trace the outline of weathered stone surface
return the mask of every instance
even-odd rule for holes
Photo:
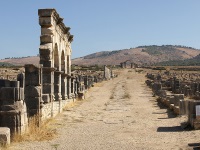
[[[0,127],[0,144],[5,145],[9,145],[10,143],[10,129],[6,127]]]
[[[25,84],[25,75],[23,73],[20,73],[19,75],[18,73],[17,80],[18,81],[20,82],[20,87],[23,88],[24,88]]]
[[[52,27],[48,27],[50,28],[42,28],[41,31],[41,35],[47,34],[52,35],[54,34]]]
[[[41,68],[37,66],[33,65],[25,65],[25,73],[26,71],[25,76],[25,86],[30,86],[28,85],[37,86],[41,85],[41,74],[40,76],[41,72]]]
[[[51,17],[40,17],[39,20],[39,24],[42,26],[50,27],[53,26],[53,18]]]
[[[42,97],[42,101],[43,99],[44,103],[49,103],[50,101],[50,99],[49,94],[43,94]]]
[[[44,67],[51,67],[53,63],[51,62],[53,61],[50,61],[40,60],[40,63],[43,64]],[[44,58],[47,59],[49,58]]]
[[[48,43],[44,44],[41,43],[40,48],[42,50],[47,49],[48,50],[52,50],[52,43]]]
[[[10,87],[15,87],[19,88],[20,84],[20,82],[18,81],[10,81]]]
[[[10,87],[10,81],[9,80],[1,79],[0,80],[0,88],[3,87]]]
[[[41,35],[40,38],[40,42],[43,43],[52,43],[53,41],[53,35],[44,34],[46,35]]]
[[[41,86],[26,86],[25,90],[26,96],[27,97],[31,98],[40,97],[42,93],[42,91]]]
[[[36,98],[32,98],[26,99],[27,108],[30,110],[31,109],[38,109],[39,107],[40,102],[41,98],[39,97],[34,97]]]
[[[38,11],[38,15],[42,17],[51,17],[52,13],[56,10],[54,9],[39,9]]]

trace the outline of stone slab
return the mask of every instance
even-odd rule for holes
[[[10,129],[7,127],[0,127],[0,143],[3,145],[9,145],[10,143]]]

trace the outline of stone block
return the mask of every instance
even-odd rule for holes
[[[175,106],[179,106],[179,104],[180,100],[184,100],[184,94],[174,94],[174,104]]]
[[[26,86],[32,85],[33,86],[39,86],[41,83],[39,74],[28,74],[27,72],[26,77],[26,83],[25,81]]]
[[[0,143],[3,145],[9,145],[10,143],[10,129],[7,127],[0,127]]]
[[[43,83],[49,83],[49,84],[54,82],[54,78],[52,74],[49,74],[43,73]]]
[[[179,103],[180,111],[180,115],[186,115],[186,108],[185,101],[184,100],[180,100]]]
[[[28,86],[25,88],[25,92],[26,98],[29,98],[40,97],[42,93],[42,89],[41,86]]]
[[[170,104],[174,104],[174,96],[169,96],[168,95],[167,99],[167,101],[168,99]]]
[[[43,27],[49,27],[53,26],[53,17],[40,17],[39,20],[39,24]]]
[[[20,84],[20,82],[18,81],[10,81],[10,87],[14,87],[19,88]]]
[[[47,49],[48,50],[52,50],[52,43],[44,43],[46,44],[41,44],[39,50],[41,49],[42,50]]]
[[[38,11],[38,15],[42,17],[50,17],[55,10],[56,9],[39,9]]]
[[[24,100],[25,98],[24,92],[24,88],[19,88],[20,92],[20,100]]]
[[[53,35],[53,30],[50,26],[49,28],[41,28],[41,33],[42,35],[46,34]]]
[[[54,84],[54,93],[58,93],[60,89],[60,85],[58,84]]]
[[[37,86],[41,84],[41,68],[37,66],[31,65],[25,65],[25,86],[30,86],[28,85]]]
[[[52,67],[52,61],[48,60],[50,61],[42,60],[40,60],[40,64],[42,64],[44,68],[45,67]],[[47,57],[47,59],[48,59],[48,58]]]
[[[4,101],[8,101],[8,102],[13,104],[14,103],[16,98],[15,97],[15,88],[9,87],[4,87],[0,89],[0,99]]]
[[[196,100],[192,101],[190,99],[188,107],[189,112],[188,110],[188,120],[191,126],[194,127],[194,123],[196,116],[196,105],[200,105],[200,101],[194,101]]]
[[[158,96],[163,98],[167,96],[165,95],[167,95],[165,90],[159,90],[158,92]]]
[[[23,88],[24,88],[25,82],[25,76],[22,72],[21,74],[18,74],[17,77],[17,81],[21,82],[20,83],[20,87]]]
[[[40,42],[43,43],[52,43],[53,41],[53,35],[43,34],[45,35],[41,35],[40,38]]]
[[[39,109],[39,106],[41,98],[40,97],[37,97],[33,98],[25,98],[25,100],[27,107],[28,110],[33,109]]]
[[[20,89],[19,88],[15,88],[15,101],[19,101],[20,99],[21,94],[20,93]]]
[[[43,94],[42,97],[42,101],[43,99],[44,103],[49,103],[50,102],[50,98],[49,94]]]
[[[51,50],[49,49],[40,49],[40,60],[45,61],[50,61],[52,58]]]
[[[8,80],[0,79],[0,87],[10,87],[10,81]]]
[[[43,84],[43,93],[45,94],[53,94],[54,90],[54,86],[51,84]],[[51,93],[51,92],[52,92],[53,93]]]

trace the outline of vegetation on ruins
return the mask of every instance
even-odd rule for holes
[[[30,118],[29,119],[29,125],[28,132],[27,132],[24,134],[20,134],[16,133],[12,138],[13,143],[14,142],[31,141],[37,141],[50,140],[54,138],[57,135],[56,130],[56,126],[53,126],[53,122],[55,122],[55,120],[51,118],[44,122],[42,125],[38,126],[39,117],[40,116],[36,115]]]

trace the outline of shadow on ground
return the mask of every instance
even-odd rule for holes
[[[200,143],[189,143],[188,146],[193,148],[193,150],[200,150]]]
[[[180,127],[182,126],[174,126],[170,127],[159,127],[157,128],[157,132],[180,132],[185,131]]]

